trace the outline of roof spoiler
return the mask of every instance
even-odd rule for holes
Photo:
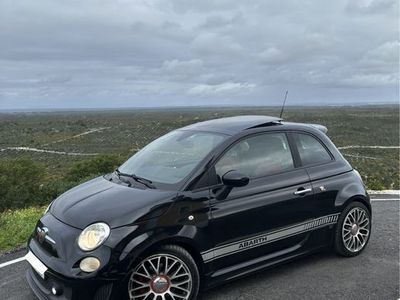
[[[284,120],[280,118],[276,118],[270,117],[272,118],[268,121],[260,124],[258,124],[254,126],[252,126],[246,129],[251,129],[256,128],[269,126],[279,124]]]
[[[327,127],[319,124],[306,124],[317,129],[321,131],[326,134],[328,131]]]

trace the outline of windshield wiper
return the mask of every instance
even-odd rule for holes
[[[153,185],[151,180],[138,176],[134,174],[130,174],[132,175],[128,175],[136,181],[141,183],[152,189],[153,189],[157,188]]]
[[[116,169],[115,172],[117,175],[119,180],[128,185],[128,187],[132,187],[130,186],[132,185],[130,181],[125,179],[123,179],[120,177],[125,175],[118,170],[120,169]]]
[[[118,170],[117,168],[115,172],[117,173],[118,177],[123,176],[131,178],[135,180],[135,181],[140,183],[144,185],[149,188],[153,189],[157,188],[152,184],[152,181],[148,179],[138,176],[134,174],[129,174],[120,172],[119,168]]]

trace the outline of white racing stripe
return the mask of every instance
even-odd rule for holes
[[[340,213],[330,215],[324,216],[318,218],[295,224],[273,231],[264,233],[241,240],[219,246],[208,250],[201,253],[204,262],[209,262],[220,258],[265,245],[266,244],[273,242],[299,234],[300,234],[336,224]]]

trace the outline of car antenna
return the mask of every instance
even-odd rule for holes
[[[287,98],[288,94],[288,90],[286,90],[284,98],[283,104],[281,108],[280,115],[279,117],[282,118],[283,113],[285,106],[285,105]]]

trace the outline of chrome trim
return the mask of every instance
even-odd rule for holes
[[[311,188],[307,188],[309,189],[299,190],[294,192],[294,195],[302,195],[312,191],[312,190]]]
[[[45,238],[46,240],[55,245],[56,245],[56,243],[50,236],[46,235]]]
[[[49,230],[47,227],[37,227],[37,231],[38,237],[39,242],[42,243],[44,240],[45,239],[51,243],[55,245],[57,245],[56,244],[55,240],[51,238],[48,234]]]

